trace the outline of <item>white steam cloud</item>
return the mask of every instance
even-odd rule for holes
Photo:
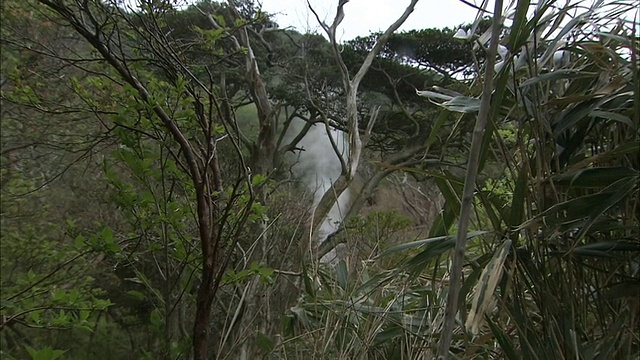
[[[331,188],[332,182],[336,180],[341,172],[340,161],[331,144],[324,124],[318,124],[311,127],[306,135],[297,146],[305,151],[297,151],[295,157],[295,163],[292,169],[294,175],[305,184],[309,191],[313,192],[313,205],[315,209],[325,192]],[[316,240],[321,242],[331,233],[337,229],[338,225],[347,211],[351,197],[348,188],[338,199],[319,229]],[[331,130],[331,134],[340,153],[345,157],[348,146],[344,133],[338,130]],[[292,138],[304,125],[304,120],[294,119],[289,132]],[[322,261],[330,261],[336,256],[333,251],[324,257]]]

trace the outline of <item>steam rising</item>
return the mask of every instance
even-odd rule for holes
[[[313,203],[314,211],[326,191],[330,190],[332,182],[341,174],[340,161],[333,149],[326,130],[324,124],[318,124],[311,127],[307,134],[297,146],[305,151],[297,151],[294,158],[295,163],[292,168],[294,175],[305,184],[308,190],[313,193]],[[351,197],[348,188],[340,197],[329,213],[327,218],[322,223],[317,235],[316,241],[321,242],[331,233],[336,230],[339,223],[348,209],[348,205]],[[330,133],[338,147],[339,152],[345,157],[348,146],[344,133],[338,130],[331,130]],[[292,137],[304,126],[303,120],[295,119],[288,134]],[[336,256],[333,251],[324,257],[322,261],[329,261]]]

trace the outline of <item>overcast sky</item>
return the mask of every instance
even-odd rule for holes
[[[338,32],[340,40],[349,40],[357,36],[367,35],[371,32],[383,31],[401,15],[410,1],[406,0],[351,0],[345,7],[345,18]],[[430,28],[454,27],[462,23],[471,23],[475,18],[477,11],[458,0],[420,0],[412,14],[400,29],[404,30]],[[292,26],[300,31],[319,30],[314,16],[308,9],[306,0],[262,0],[264,12],[276,13],[276,20],[280,27]],[[331,23],[335,14],[336,6],[339,0],[310,0],[311,4],[325,22]],[[474,0],[468,1],[474,4]],[[481,0],[477,0],[478,5]]]

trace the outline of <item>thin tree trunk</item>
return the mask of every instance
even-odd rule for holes
[[[337,28],[344,19],[344,7],[350,0],[340,0],[336,12],[333,22],[330,26],[323,22],[308,2],[309,7],[319,23],[328,35],[332,48],[333,55],[341,74],[344,89],[346,93],[346,111],[347,133],[349,137],[347,161],[341,160],[342,169],[340,175],[322,197],[314,213],[312,228],[312,238],[326,218],[334,205],[345,190],[349,188],[355,177],[359,164],[364,144],[360,137],[359,120],[357,108],[357,96],[359,85],[370,68],[373,61],[391,36],[406,20],[414,10],[418,0],[411,0],[401,16],[393,23],[385,31],[378,39],[353,78],[350,77],[348,69],[342,58],[336,36]],[[365,134],[367,139],[378,111],[375,111]],[[343,159],[341,155],[334,145],[334,150],[339,158]]]

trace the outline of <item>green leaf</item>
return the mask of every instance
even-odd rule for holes
[[[336,266],[336,272],[338,284],[340,285],[343,290],[347,290],[348,280],[348,272],[346,263],[344,260],[340,260]]]
[[[137,300],[141,300],[141,301],[145,299],[145,295],[142,292],[134,290],[130,290],[126,292],[128,295],[133,297],[137,299]]]
[[[40,324],[42,320],[41,315],[43,314],[43,310],[35,310],[37,311],[32,311],[29,313],[29,317],[30,315],[32,321],[36,324]]]
[[[378,346],[389,342],[404,335],[404,331],[400,326],[395,326],[388,329],[386,329],[376,334],[374,342]]]
[[[223,28],[227,26],[226,23],[226,21],[223,15],[221,14],[215,14],[217,15],[213,15],[214,20],[215,19],[219,26],[223,27]]]
[[[607,211],[615,206],[629,196],[637,191],[639,178],[637,177],[627,178],[623,179],[612,184],[603,190],[603,192],[610,191],[614,191],[610,196],[605,199],[602,203],[598,204],[594,207],[589,215],[587,222],[583,225],[576,237],[578,239],[582,239],[589,231],[591,226]]]
[[[84,246],[86,245],[84,236],[80,235],[79,235],[75,238],[74,243],[74,245],[79,249],[86,247]]]
[[[436,244],[441,244],[456,239],[457,235],[453,234],[455,235],[442,236],[431,238],[414,241],[407,243],[402,244],[391,247],[386,250],[379,255],[380,257],[387,256],[411,249],[414,249]],[[468,233],[467,239],[483,235],[489,233],[486,231],[477,231]]]
[[[579,239],[586,234],[590,227],[608,210],[636,191],[638,184],[638,177],[626,177],[610,185],[596,194],[591,194],[577,197],[561,203],[556,204],[535,218],[524,223],[520,228],[525,228],[533,224],[542,223],[549,227],[557,226],[563,224],[567,224],[581,220],[586,220],[586,223],[582,224],[579,233],[576,237]]]
[[[435,178],[435,181],[438,187],[445,199],[448,206],[451,206],[456,213],[460,213],[461,201],[460,195],[462,192],[462,187],[464,183],[463,181],[458,182],[456,177],[450,174],[447,174],[446,178]]]
[[[65,301],[67,297],[67,292],[61,289],[57,289],[53,291],[51,295],[52,301],[59,303]]]
[[[152,310],[150,314],[150,321],[151,325],[157,329],[161,329],[163,325],[163,321],[162,316],[159,310],[160,309],[155,308],[157,309]]]
[[[528,172],[524,169],[520,169],[514,191],[510,208],[510,214],[506,218],[509,225],[513,228],[517,227],[522,223],[524,218],[525,200],[528,184]],[[518,231],[513,231],[511,235],[511,239],[516,245],[519,234]]]
[[[100,233],[103,240],[106,244],[110,244],[114,242],[114,238],[112,229],[109,227],[104,227],[101,231]]]
[[[433,126],[430,132],[426,142],[426,148],[425,153],[429,152],[428,151],[438,138],[439,131],[440,129],[447,119],[450,113],[450,112],[445,109],[440,112],[440,113]]]
[[[552,179],[556,184],[572,187],[606,187],[613,183],[622,179],[636,176],[640,176],[640,172],[626,167],[598,167],[592,168],[580,169],[576,171],[571,171],[552,177]]]
[[[510,30],[509,39],[509,44],[508,48],[513,49],[517,49],[525,40],[525,38],[529,36],[530,32],[530,24],[527,20],[527,13],[529,9],[530,5],[530,0],[519,0],[515,8],[516,12],[513,19],[513,24]]]
[[[624,124],[628,126],[633,129],[637,129],[637,125],[628,117],[621,114],[609,111],[595,110],[589,114],[589,116],[599,118],[616,121]]]
[[[265,175],[261,174],[257,174],[252,177],[251,182],[253,186],[257,186],[263,183],[267,180],[267,177]]]
[[[443,100],[448,101],[453,99],[455,97],[448,95],[444,94],[430,91],[419,91],[417,92],[418,96],[427,98],[432,101],[437,100]]]
[[[448,233],[460,211],[455,211],[454,206],[449,206],[449,202],[445,202],[443,209],[434,221],[430,230],[429,235],[431,237],[442,236]]]
[[[603,96],[599,96],[597,97],[586,101],[569,108],[561,113],[559,117],[554,121],[553,128],[554,133],[558,138],[563,133],[588,118],[588,115],[601,105],[604,101]]]
[[[605,241],[579,246],[572,250],[571,254],[578,256],[613,257],[612,252],[628,252],[626,253],[640,252],[640,243],[629,241]]]
[[[451,235],[449,236],[443,236],[421,240],[395,246],[382,253],[380,257],[389,255],[411,249],[421,249],[418,253],[402,263],[401,267],[414,276],[420,273],[428,266],[430,261],[439,257],[446,252],[454,248],[456,241],[456,235]],[[468,238],[479,236],[488,232],[481,231],[483,232],[474,232],[468,233]]]
[[[31,269],[29,269],[27,273],[27,280],[30,282],[34,282],[37,276],[35,272]]]
[[[504,207],[504,203],[499,195],[490,194],[491,198],[489,200],[487,192],[483,191],[479,191],[478,195],[484,207],[487,216],[491,222],[493,228],[497,231],[501,231],[502,220],[497,213]]]
[[[54,350],[53,348],[49,347],[40,350],[36,350],[29,346],[25,346],[26,349],[30,356],[32,360],[55,360],[61,357],[67,350]]]
[[[366,293],[375,289],[377,289],[393,280],[397,278],[398,275],[394,268],[394,270],[390,270],[379,273],[372,277],[366,281],[355,290],[355,293]]]
[[[520,358],[517,354],[515,347],[511,340],[509,336],[503,332],[502,328],[497,325],[488,315],[486,319],[489,326],[496,340],[505,354],[507,359],[512,360],[519,360]]]
[[[269,354],[274,350],[275,346],[275,341],[270,337],[260,332],[258,332],[256,336],[257,345],[265,355]]]

